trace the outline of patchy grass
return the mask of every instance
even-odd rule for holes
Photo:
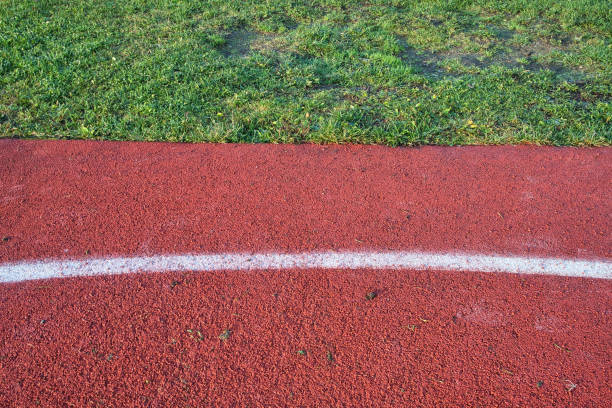
[[[267,1],[107,0],[3,0],[0,10],[0,137],[79,138],[133,140],[302,143],[377,143],[386,145],[504,143],[534,143],[564,145],[609,145],[612,141],[612,14],[605,0],[449,0],[445,1],[371,0],[273,0]]]

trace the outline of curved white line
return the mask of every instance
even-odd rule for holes
[[[166,255],[139,257],[118,257],[77,260],[48,260],[12,263],[0,265],[0,283],[18,282],[41,279],[126,274],[139,272],[188,271],[230,271],[301,269],[384,269],[435,270],[508,273],[515,274],[531,274],[608,279],[612,279],[612,262],[608,260],[589,260],[488,255],[478,254],[407,252],[337,252],[329,252],[304,253],[204,254]]]

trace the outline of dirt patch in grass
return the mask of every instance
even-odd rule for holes
[[[416,69],[417,72],[426,76],[433,77],[455,76],[441,67],[437,62],[441,60],[440,56],[430,51],[418,50],[408,45],[404,38],[399,38],[399,42],[403,50],[400,57],[405,63]]]
[[[226,57],[245,58],[249,56],[256,51],[270,51],[277,50],[278,47],[275,41],[278,37],[277,35],[268,33],[262,33],[243,29],[230,32],[225,38],[225,42],[220,49],[221,53]]]
[[[494,33],[496,39],[495,44],[499,50],[490,55],[486,55],[482,53],[469,52],[461,48],[454,48],[440,52],[435,52],[424,50],[418,50],[410,46],[404,37],[399,36],[398,41],[402,49],[400,57],[405,63],[411,65],[420,73],[433,79],[448,77],[458,77],[465,73],[462,67],[470,71],[485,69],[495,65],[511,68],[519,68],[531,72],[550,71],[572,81],[579,81],[587,77],[585,73],[566,67],[560,63],[552,62],[542,62],[541,58],[549,55],[554,52],[561,52],[569,50],[569,40],[566,38],[561,40],[560,45],[553,45],[541,39],[532,42],[528,45],[516,45],[513,41],[516,31],[492,26],[488,28]],[[460,63],[459,67],[451,62]]]

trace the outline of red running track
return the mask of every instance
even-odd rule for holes
[[[434,271],[363,270],[288,270],[278,271],[203,273],[162,273],[34,281],[0,285],[0,406],[606,406],[611,402],[612,288],[611,280]],[[347,146],[198,145],[0,140],[0,264],[25,260],[187,253],[248,252],[306,252],[316,250],[397,250],[452,251],[610,260],[612,245],[611,195],[612,149],[537,148],[524,146],[399,149]]]

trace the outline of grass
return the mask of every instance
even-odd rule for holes
[[[246,0],[242,1],[130,0],[0,0],[0,137],[182,141],[303,143],[371,143],[391,145],[531,143],[561,145],[611,145],[612,139],[612,12],[606,0],[366,0]]]

